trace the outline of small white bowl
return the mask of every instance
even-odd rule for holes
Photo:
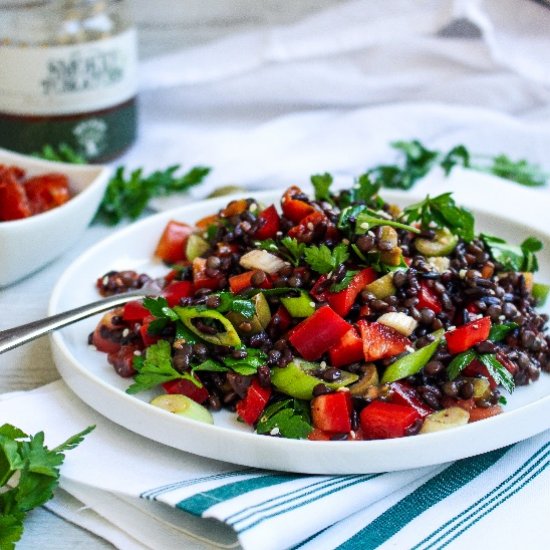
[[[39,269],[60,255],[76,241],[88,226],[99,206],[110,176],[110,169],[104,166],[80,165],[47,161],[16,153],[0,148],[0,164],[17,166],[24,169],[27,177],[54,172],[67,174],[72,197],[67,203],[46,212],[22,219],[10,221],[0,221],[0,287],[14,283]]]

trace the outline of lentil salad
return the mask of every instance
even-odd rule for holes
[[[177,413],[179,395],[210,410],[229,408],[259,433],[274,436],[316,439],[371,439],[406,436],[455,426],[501,413],[505,393],[537,379],[541,370],[549,371],[548,339],[544,331],[547,319],[533,308],[546,287],[533,282],[538,244],[534,238],[514,247],[491,235],[475,235],[471,213],[455,205],[449,194],[427,199],[402,211],[380,199],[377,188],[363,177],[353,189],[331,194],[328,175],[313,178],[317,195],[312,199],[293,186],[283,194],[280,213],[276,205],[262,206],[252,199],[234,201],[193,228],[179,222],[168,224],[155,253],[171,267],[166,276],[154,282],[163,288],[164,297],[130,304],[105,316],[89,339],[121,375],[134,378],[129,393],[160,386],[170,399],[154,402]],[[132,272],[109,272],[97,281],[101,294],[108,295],[152,283],[149,276]]]

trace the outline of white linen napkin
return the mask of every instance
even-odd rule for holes
[[[550,483],[550,431],[518,444],[451,464],[382,474],[337,476],[301,475],[271,472],[240,467],[193,456],[147,440],[114,424],[83,404],[59,381],[30,392],[4,395],[0,402],[0,418],[30,433],[45,430],[48,446],[55,446],[72,434],[94,423],[96,428],[79,447],[67,453],[62,470],[61,487],[85,504],[85,509],[64,508],[65,500],[52,502],[53,510],[105,537],[120,548],[204,548],[241,546],[246,549],[321,548],[424,548],[461,547],[473,540],[476,548],[484,546],[510,548],[525,544],[537,548],[546,535],[546,516]],[[110,523],[90,517],[88,506]]]

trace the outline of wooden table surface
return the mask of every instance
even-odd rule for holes
[[[145,59],[182,48],[200,45],[234,32],[239,32],[265,25],[288,23],[315,11],[347,0],[272,0],[260,3],[255,0],[188,0],[180,4],[182,9],[174,9],[175,2],[168,0],[162,0],[152,3],[145,0],[133,0],[134,15],[138,29],[140,58]],[[93,227],[88,229],[77,245],[44,269],[19,283],[0,290],[0,330],[32,321],[46,314],[51,289],[65,268],[88,247],[111,233],[112,229],[101,227]],[[32,389],[60,378],[51,357],[48,338],[43,338],[18,349],[0,355],[0,393]],[[26,519],[23,538],[16,548],[50,550],[61,550],[77,548],[81,550],[111,548],[111,544],[41,508],[31,512]]]

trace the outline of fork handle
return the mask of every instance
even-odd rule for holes
[[[97,301],[51,316],[16,327],[0,331],[0,354],[33,340],[41,336],[68,325],[94,315],[124,304],[133,300],[145,298],[148,294],[143,291],[139,291],[115,295],[108,298]]]

